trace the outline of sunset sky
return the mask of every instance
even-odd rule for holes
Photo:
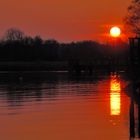
[[[24,1],[18,0],[0,0],[0,36],[2,37],[7,28],[16,27],[27,33],[26,34],[34,36],[35,35],[39,35],[46,39],[51,39],[53,38],[59,41],[65,42],[83,40],[91,40],[106,41],[106,35],[109,31],[109,28],[113,25],[118,25],[122,28],[123,21],[122,23],[123,18],[126,14],[128,5],[130,4],[131,0],[74,0],[22,0]]]

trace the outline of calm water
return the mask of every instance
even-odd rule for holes
[[[34,77],[34,74],[29,74],[25,74],[25,76],[19,76],[17,73],[17,79],[12,80],[8,78],[1,77],[0,88],[0,140],[113,140],[130,140],[130,99],[124,91],[124,87],[127,85],[127,81],[120,76],[116,75],[98,75],[90,77],[82,77],[76,78],[67,76],[67,74],[47,74],[43,73],[41,74],[35,74],[38,77]]]

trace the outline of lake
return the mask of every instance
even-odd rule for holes
[[[40,72],[42,73],[36,72],[38,73],[17,73],[11,74],[7,79],[6,74],[0,77],[0,139],[3,140],[113,140],[129,140],[132,135],[130,131],[134,131],[130,127],[130,123],[132,124],[130,117],[131,108],[130,104],[132,103],[130,98],[124,89],[127,85],[129,81],[121,75],[115,74],[96,74],[92,76],[70,76],[66,73],[50,73]],[[137,131],[138,118],[135,118],[136,122],[135,131]],[[136,109],[135,114],[136,112],[138,108],[136,104],[133,105]],[[138,135],[136,132],[136,138]],[[15,75],[17,76],[15,79]]]

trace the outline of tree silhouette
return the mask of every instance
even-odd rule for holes
[[[24,37],[24,33],[18,29],[14,28],[11,28],[9,29],[5,32],[4,39],[8,41],[21,41]]]
[[[35,36],[34,39],[34,46],[41,46],[43,43],[43,41],[41,37],[39,36]]]
[[[89,40],[85,41],[74,42],[68,43],[61,43],[53,39],[49,40],[44,40],[39,36],[32,37],[30,36],[25,36],[23,32],[19,29],[11,28],[6,31],[4,40],[0,40],[0,62],[4,61],[9,61],[18,62],[22,61],[23,62],[41,62],[39,61],[46,62],[66,62],[71,63],[74,65],[80,63],[92,64],[92,62],[99,63],[101,62],[102,64],[110,61],[112,54],[117,54],[118,58],[122,61],[123,60],[125,61],[127,57],[128,52],[127,49],[127,44],[123,43],[120,39],[120,44],[118,45],[117,50],[112,47],[109,47],[108,45],[97,43],[99,42]]]
[[[128,8],[128,12],[124,20],[127,26],[129,26],[129,29],[134,33],[139,36],[140,34],[140,0],[132,0],[132,1],[129,7]]]

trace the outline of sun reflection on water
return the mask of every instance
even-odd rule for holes
[[[121,111],[121,101],[120,96],[121,90],[121,86],[119,78],[117,75],[113,75],[112,77],[111,75],[110,90],[110,111],[111,115],[120,115]]]

